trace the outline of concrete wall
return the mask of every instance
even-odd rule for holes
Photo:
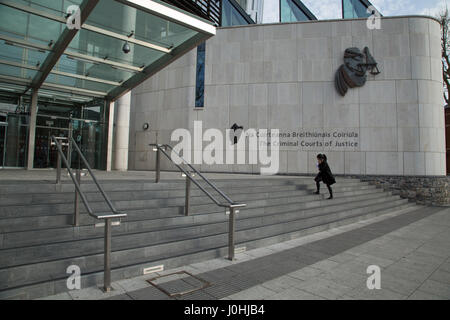
[[[445,133],[440,52],[440,29],[438,21],[425,17],[382,18],[381,30],[368,30],[366,20],[326,21],[225,28],[219,29],[216,36],[207,41],[205,108],[194,111],[196,50],[190,52],[134,90],[131,104],[129,168],[139,170],[154,169],[154,154],[147,145],[151,142],[169,143],[172,130],[179,128],[193,128],[193,120],[202,120],[204,128],[228,129],[235,122],[247,128],[278,129],[282,131],[355,132],[359,138],[349,139],[358,143],[358,147],[280,147],[280,173],[316,173],[315,155],[320,152],[326,152],[333,171],[340,174],[399,175],[445,175]],[[345,98],[339,95],[334,86],[335,72],[342,63],[345,48],[357,47],[362,50],[366,45],[378,62],[381,74],[369,77],[364,87],[349,90]],[[259,165],[201,165],[202,171],[259,172]],[[144,133],[141,126],[147,121],[152,128]]]

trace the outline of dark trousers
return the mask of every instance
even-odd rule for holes
[[[316,180],[317,191],[319,192],[320,190],[320,180]],[[332,194],[333,196],[333,192],[332,189],[330,185],[326,184],[329,192],[331,196]]]

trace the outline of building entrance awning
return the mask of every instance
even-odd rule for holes
[[[216,30],[213,23],[162,2],[150,0],[0,0],[0,90],[20,94],[26,94],[32,89],[40,89],[40,95],[54,96],[78,102],[96,97],[114,101],[144,81],[182,55],[215,34]],[[77,14],[73,6],[80,8],[79,14],[80,29],[76,28]],[[71,23],[72,29],[67,26],[68,19]]]

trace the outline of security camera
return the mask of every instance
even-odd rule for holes
[[[131,48],[128,42],[128,40],[124,45],[122,49],[125,54],[128,54],[131,50]]]

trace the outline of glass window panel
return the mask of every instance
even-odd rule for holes
[[[42,87],[39,91],[39,97],[51,98],[53,100],[59,100],[67,102],[68,101],[80,102],[81,103],[92,101],[94,98],[86,96],[69,93],[61,92],[61,91],[46,89],[42,89]]]
[[[145,66],[158,59],[164,55],[164,53],[159,51],[153,50],[142,46],[129,43],[131,50],[127,55],[122,51],[125,41],[85,30],[81,30],[73,40],[69,46],[68,50],[100,58],[106,58],[112,61],[123,63],[138,67]]]
[[[2,5],[0,12],[0,29],[4,32],[12,33],[18,35],[25,36],[27,32],[28,20],[29,15],[20,11]]]
[[[343,11],[344,19],[359,18],[363,18],[368,17],[372,14],[367,13],[367,7],[359,0],[343,0]]]
[[[198,35],[197,31],[115,1],[101,0],[89,17],[87,23],[94,25],[105,30],[123,35],[129,35],[133,31],[132,37],[137,39],[166,47],[171,47],[175,48],[191,40]],[[81,29],[68,46],[68,50],[136,67],[146,67],[158,61],[166,53],[146,47],[130,43],[131,51],[126,55],[122,48],[126,41],[98,33]],[[51,41],[56,42],[67,26],[63,23],[0,5],[0,33],[15,38],[47,46]],[[138,72],[115,67],[107,64],[71,58],[63,53],[54,70],[97,78],[121,83],[133,77]],[[31,66],[40,66],[48,56],[49,51],[41,51],[29,48],[25,48],[17,44],[7,45],[4,41],[0,41],[0,59],[21,63]],[[72,5],[80,5],[84,0],[35,0],[31,1],[17,0],[19,4],[26,6],[61,17],[66,17],[67,8]],[[96,81],[84,80],[50,73],[45,82],[96,91],[109,92],[116,86]],[[38,71],[5,65],[0,65],[0,74],[33,79]]]
[[[114,32],[124,35],[128,35],[133,31],[136,39],[153,43],[164,47],[177,46],[184,42],[188,38],[194,36],[196,32],[188,28],[166,20],[162,18],[122,4],[115,1],[105,0],[101,0],[89,17],[87,23]]]
[[[38,72],[34,70],[30,70],[14,66],[4,65],[0,65],[0,75],[22,78],[27,80],[31,80],[37,73]]]
[[[235,0],[245,11],[247,8],[247,6],[248,0]]]
[[[280,12],[281,22],[291,22],[304,21],[308,21],[310,20],[305,14],[293,1],[289,0],[280,0]]]
[[[247,21],[235,7],[227,0],[223,0],[222,5],[222,26],[232,26],[243,25],[247,25],[249,24]]]
[[[52,40],[56,42],[62,30],[62,24],[58,22],[8,7],[2,5],[0,12],[0,29],[2,32],[6,32],[28,39],[40,40],[47,44]]]
[[[67,86],[85,89],[94,91],[109,92],[113,87],[112,85],[86,80],[78,79],[71,77],[63,76],[54,74],[50,74],[46,79],[45,83],[50,83]]]
[[[198,107],[204,107],[204,102],[205,80],[205,63],[206,45],[207,44],[203,43],[197,48],[197,67],[196,74],[197,72],[196,79],[196,99],[195,106]]]
[[[64,72],[72,73],[106,80],[120,82],[128,79],[135,74],[134,72],[117,69],[105,64],[84,62],[68,58],[66,55],[63,55],[55,69]]]
[[[48,53],[38,51],[35,49],[27,49],[14,45],[7,44],[3,41],[0,41],[0,59],[18,63],[24,63],[28,65],[35,66],[40,62],[41,64],[45,59]]]

